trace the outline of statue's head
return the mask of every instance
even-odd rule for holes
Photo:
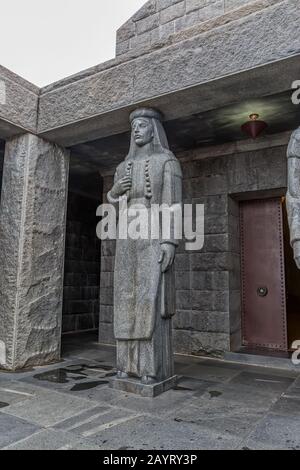
[[[162,120],[162,116],[160,112],[152,108],[138,108],[130,114],[130,120],[132,132],[131,133],[131,147],[130,154],[133,155],[135,148],[139,148],[152,143],[153,152],[168,150],[168,145],[166,136],[161,122]]]

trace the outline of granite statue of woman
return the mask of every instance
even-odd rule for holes
[[[131,377],[138,378],[140,383],[146,385],[164,382],[173,376],[172,317],[175,313],[174,259],[177,242],[171,229],[171,238],[145,239],[117,239],[116,248],[114,282],[114,332],[117,343],[117,378],[126,380]],[[128,209],[135,204],[141,204],[150,212],[152,204],[182,204],[182,174],[179,162],[169,149],[167,138],[161,122],[163,116],[157,111],[150,108],[136,109],[130,116],[131,128],[131,141],[129,153],[124,161],[117,167],[113,187],[108,194],[108,201],[114,204],[119,203],[122,198],[127,198]]]
[[[288,189],[286,199],[287,209],[290,231],[290,239],[294,254],[295,262],[300,270],[300,126],[292,135],[289,144],[287,153],[288,161]]]

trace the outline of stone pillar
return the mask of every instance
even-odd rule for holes
[[[34,135],[28,134],[6,141],[3,177],[0,216],[0,368],[14,370],[36,365],[41,365],[59,360],[60,356],[65,233],[69,156],[69,152]]]

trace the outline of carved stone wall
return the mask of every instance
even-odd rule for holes
[[[195,26],[218,18],[227,15],[227,21],[234,19],[236,15],[231,18],[229,16],[231,12],[243,7],[253,4],[261,4],[264,2],[252,0],[150,0],[120,28],[117,33],[117,41],[116,52],[117,56],[124,54],[130,51],[142,49],[146,47],[158,47],[174,35]],[[266,7],[272,3],[267,1],[263,6]],[[246,13],[252,13],[251,7]],[[211,28],[219,25],[211,25]]]

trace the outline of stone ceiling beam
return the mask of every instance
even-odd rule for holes
[[[38,99],[39,101],[39,88],[33,85],[7,69],[1,66],[0,67],[0,139],[7,139],[13,136],[27,132],[36,133],[37,129]]]
[[[300,54],[290,58],[275,62],[239,73],[166,94],[160,95],[148,100],[143,100],[86,118],[39,132],[40,136],[65,146],[70,146],[122,133],[129,130],[128,115],[136,107],[141,105],[155,107],[161,110],[168,121],[221,108],[226,106],[282,93],[290,91],[292,96],[291,84],[296,77],[300,77]]]

